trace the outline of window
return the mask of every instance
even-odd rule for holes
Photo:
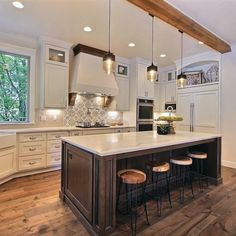
[[[32,106],[34,98],[34,87],[33,89],[34,72],[33,74],[34,68],[31,64],[34,63],[34,55],[31,53],[35,51],[30,49],[28,50],[23,48],[17,47],[3,47],[2,48],[0,44],[0,123],[27,123],[32,122],[32,112],[34,108]]]

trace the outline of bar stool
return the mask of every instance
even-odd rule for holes
[[[198,179],[200,191],[203,190],[203,179],[207,180],[206,181],[207,187],[208,185],[208,179],[204,174],[204,160],[208,159],[207,158],[207,153],[198,151],[190,151],[189,153],[188,151],[188,156],[192,158],[193,158],[193,159],[196,163]]]
[[[157,202],[157,208],[158,216],[161,216],[162,206],[162,198],[165,188],[168,195],[168,196],[170,207],[172,208],[171,198],[170,191],[170,186],[169,188],[170,180],[170,165],[168,162],[158,163],[154,161],[149,161],[151,162],[147,162],[146,165],[147,169],[151,170],[152,172],[152,182],[156,183],[155,184],[155,195]],[[165,176],[165,177],[160,179],[160,176],[164,174]],[[153,175],[154,173],[155,179],[154,181]],[[163,184],[163,182],[165,179],[165,184]],[[160,186],[158,186],[158,183],[160,183]]]
[[[128,196],[127,200],[128,212],[130,214],[131,220],[131,225],[132,235],[136,235],[137,210],[138,205],[139,207],[138,200],[138,188],[141,184],[142,188],[142,200],[140,204],[141,205],[142,204],[143,205],[147,223],[149,226],[149,223],[146,204],[146,196],[145,192],[146,182],[146,174],[143,172],[139,170],[133,169],[125,169],[124,170],[120,170],[117,174],[120,179],[120,181],[118,191],[118,195],[116,205],[118,210],[118,208],[120,195],[122,184],[126,184],[126,196]]]
[[[170,159],[170,161],[173,167],[175,167],[176,183],[177,187],[179,182],[180,188],[179,186],[180,194],[180,203],[183,203],[184,201],[184,193],[185,183],[186,177],[189,177],[190,186],[191,188],[193,198],[194,196],[192,181],[192,178],[190,170],[190,166],[192,165],[192,159],[188,157],[184,156],[177,156],[179,157],[174,157]]]

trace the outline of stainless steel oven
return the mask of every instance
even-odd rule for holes
[[[152,131],[153,129],[153,122],[137,122],[137,131]]]
[[[154,102],[153,100],[145,99],[137,99],[137,113],[136,117],[137,123],[137,131],[146,131],[153,130],[153,118]]]

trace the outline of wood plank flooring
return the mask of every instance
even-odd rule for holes
[[[0,186],[0,236],[46,235],[67,236],[85,236],[89,235],[86,230],[76,218],[67,206],[61,202],[58,196],[58,192],[60,187],[60,171],[56,171],[47,173],[15,179]],[[197,199],[188,201],[184,207],[175,207],[175,210],[169,214],[164,213],[162,218],[155,217],[151,222],[151,227],[139,227],[139,235],[144,236],[155,235],[184,236],[182,235],[196,236],[194,235],[207,236],[212,235],[217,236],[236,235],[236,169],[222,168],[223,174],[224,184],[213,188],[210,191],[202,193]],[[125,231],[114,232],[114,235],[130,235],[129,229]]]

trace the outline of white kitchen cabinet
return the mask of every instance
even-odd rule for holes
[[[130,94],[129,91],[130,86],[129,83],[129,78],[116,77],[117,84],[119,89],[119,94],[115,97],[116,103],[116,110],[119,111],[128,111],[129,109]]]
[[[68,85],[68,69],[67,67],[50,64],[46,64],[45,66],[45,70],[44,97],[44,107],[47,108],[65,108],[67,105]]]
[[[167,82],[165,85],[165,102],[176,102],[176,81],[172,81],[174,82]]]
[[[69,50],[71,46],[70,44],[58,40],[45,38],[41,42],[41,92],[40,96],[41,104],[41,108],[65,108],[67,105],[68,88],[69,78]]]
[[[1,149],[0,152],[0,179],[4,178],[10,175],[15,173],[16,171],[16,162],[15,147],[11,148],[5,149]]]
[[[147,80],[147,65],[139,63],[137,65],[137,73],[138,91],[138,97],[144,98],[148,98],[153,99],[154,97],[154,83]]]
[[[201,132],[219,132],[219,94],[218,90],[213,91],[206,91],[191,93],[184,93],[178,94],[177,101],[177,114],[183,117],[183,121],[178,123],[178,129],[183,130]]]

